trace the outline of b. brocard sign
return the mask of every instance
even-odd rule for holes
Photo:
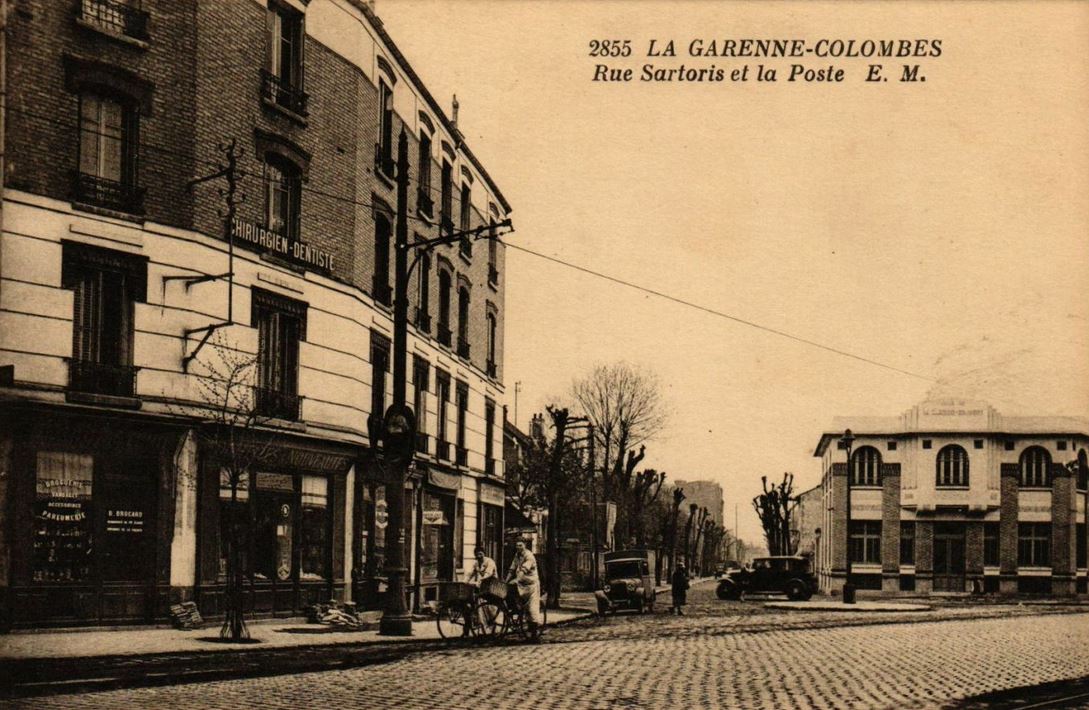
[[[298,240],[294,240],[260,225],[244,220],[235,216],[231,223],[232,238],[252,245],[263,251],[268,251],[305,265],[329,271],[333,269],[334,257],[331,253]]]

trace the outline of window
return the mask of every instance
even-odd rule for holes
[[[289,239],[296,240],[300,238],[301,199],[301,173],[295,165],[275,154],[267,154],[264,166],[264,172],[266,188],[266,225],[268,229]]]
[[[1051,486],[1050,468],[1051,464],[1051,458],[1049,454],[1044,448],[1037,446],[1030,446],[1022,453],[1020,459],[1020,486],[1026,488],[1046,488]]]
[[[69,362],[69,388],[74,391],[128,397],[134,396],[136,369],[132,365],[134,330],[134,302],[146,300],[147,259],[87,245],[65,242],[63,247],[62,286],[73,291],[73,336],[72,357]]]
[[[300,555],[301,559],[300,580],[313,580],[327,578],[326,552],[329,517],[328,508],[328,479],[321,476],[303,475],[301,479],[301,506]]]
[[[389,218],[384,212],[377,212],[375,216],[375,235],[374,239],[375,261],[373,284],[373,292],[375,300],[380,303],[389,306],[392,302],[392,291],[389,281],[390,273],[390,255],[391,227]]]
[[[1068,450],[1067,449],[1067,441],[1063,440],[1061,441],[1056,442],[1057,450],[1062,451]]]
[[[873,564],[879,564],[881,560],[880,548],[881,526],[881,521],[851,521],[850,526],[850,558],[852,563]]]
[[[936,485],[940,487],[967,487],[969,483],[969,459],[966,451],[958,445],[952,444],[944,447],[939,451],[936,460]]]
[[[1024,567],[1049,567],[1051,563],[1050,558],[1051,528],[1050,523],[1019,523],[1018,530],[1018,565]]]
[[[448,413],[448,408],[450,396],[450,382],[449,375],[442,371],[436,369],[436,395],[438,406],[436,439],[437,437],[437,457],[442,460],[449,460]]]
[[[1008,441],[1003,442],[1005,452],[1006,451],[1013,451],[1015,448],[1015,442],[1010,440],[1006,440]]]
[[[263,99],[300,116],[307,116],[307,96],[303,91],[303,15],[287,6],[271,0],[268,9],[269,48],[269,68],[263,71]]]
[[[462,232],[469,231],[471,224],[471,193],[469,184],[463,184],[461,190],[460,214],[459,227]],[[472,253],[472,240],[467,236],[462,236],[460,243],[460,253],[466,257],[471,257]]]
[[[470,304],[469,288],[461,286],[458,291],[458,335],[457,352],[459,357],[467,359],[470,357],[470,344],[468,339]]]
[[[379,79],[379,142],[376,147],[376,166],[380,173],[390,178],[394,176],[393,139],[393,94],[392,90],[385,80]]]
[[[492,378],[497,378],[497,361],[496,357],[497,341],[497,319],[496,315],[493,311],[489,310],[486,315],[487,341],[487,361],[486,363],[487,375]]]
[[[928,439],[924,439],[923,441],[922,439],[922,448],[925,449],[931,449],[932,447],[932,440]]]
[[[457,384],[456,397],[457,395],[456,446],[456,464],[463,466],[467,465],[466,435],[466,423],[468,404],[468,387],[467,383],[459,381]]]
[[[488,475],[495,475],[494,443],[495,415],[495,403],[490,400],[486,400],[485,407],[485,470]]]
[[[450,270],[439,267],[439,289],[438,340],[440,344],[450,347],[452,334],[450,328],[451,291],[452,287]]]
[[[299,342],[305,339],[306,304],[254,288],[252,292],[253,310],[252,320],[258,331],[258,351],[257,384],[255,402],[257,412],[265,416],[293,420],[299,418],[300,400],[298,392]]]
[[[413,355],[414,400],[413,405],[417,423],[416,427],[417,435],[416,450],[422,453],[428,453],[428,443],[426,421],[426,396],[429,386],[429,363],[421,357]]]
[[[418,263],[418,299],[415,322],[417,328],[424,333],[430,332],[431,324],[429,301],[431,270],[431,261],[430,256],[427,252],[423,252]]]
[[[1077,459],[1077,489],[1083,491],[1089,489],[1089,459],[1085,449],[1081,449],[1078,454]]]
[[[975,449],[980,450],[984,448],[984,441],[981,439],[976,439],[973,443]]]
[[[915,565],[915,522],[911,521],[906,522],[902,521],[900,524],[900,554],[899,559],[901,565]]]
[[[76,201],[129,213],[138,214],[143,212],[143,191],[137,187],[137,168],[139,113],[136,104],[84,91],[79,101],[80,129],[78,151],[78,168],[74,197]]]
[[[984,546],[983,555],[983,566],[994,567],[1000,566],[1000,524],[996,522],[984,522],[983,527]]]
[[[862,446],[852,454],[851,486],[881,486],[880,468],[881,464],[881,457],[876,448],[869,446]]]
[[[371,362],[372,368],[371,391],[371,417],[374,418],[375,425],[380,425],[385,414],[386,406],[385,398],[387,385],[386,378],[389,369],[390,345],[387,339],[372,331],[371,336]]]
[[[453,170],[451,165],[448,161],[443,160],[441,172],[441,195],[440,193],[441,205],[440,226],[442,230],[448,233],[452,233],[453,229],[452,214],[452,193],[453,185],[452,174]]]
[[[888,441],[887,444],[887,450],[892,451],[898,450],[897,449],[897,443],[899,442],[893,441]]]
[[[417,174],[417,209],[427,217],[433,217],[433,199],[431,195],[431,149],[432,145],[431,136],[425,131],[421,130],[420,135],[419,156]]]
[[[495,561],[497,565],[501,565],[501,546],[503,534],[503,526],[502,519],[503,507],[480,503],[480,545],[484,550],[486,555]]]
[[[89,24],[108,32],[123,35],[144,41],[148,40],[147,24],[148,20],[148,13],[141,10],[139,0],[80,0],[80,19]]]
[[[34,512],[34,532],[32,577],[34,582],[87,582],[94,575],[93,556],[94,510],[92,504],[92,494],[94,479],[94,460],[91,455],[52,451],[39,451],[37,455]]]
[[[244,576],[249,575],[250,525],[249,490],[249,475],[240,471],[233,494],[229,471],[221,468],[219,484],[219,530],[220,552],[218,574],[220,578],[226,578],[228,571],[229,544],[234,541],[239,562],[238,573]]]

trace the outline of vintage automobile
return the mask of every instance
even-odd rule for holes
[[[652,611],[656,596],[654,580],[651,571],[653,563],[653,553],[646,550],[620,550],[605,554],[605,574],[603,587],[595,592],[598,611],[601,615],[621,609],[629,609],[637,612]]]
[[[799,556],[775,556],[754,559],[751,566],[728,572],[718,583],[716,591],[718,598],[736,600],[746,593],[782,593],[792,600],[808,600],[817,590],[817,580],[810,570],[808,558]]]

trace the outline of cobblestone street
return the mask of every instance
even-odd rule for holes
[[[366,668],[21,700],[16,707],[57,708],[169,707],[202,708],[333,706],[435,708],[548,708],[859,707],[874,708],[937,707],[954,700],[992,691],[1089,675],[1089,613],[1047,613],[1047,608],[1008,606],[946,608],[931,614],[876,615],[763,611],[760,602],[724,603],[710,598],[711,584],[695,589],[689,615],[682,618],[660,612],[653,617],[630,616],[583,622],[550,630],[545,644],[480,647],[453,646]]]

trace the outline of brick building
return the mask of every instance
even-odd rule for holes
[[[222,612],[228,507],[240,522],[249,610],[261,614],[290,615],[331,596],[375,607],[381,599],[386,541],[384,466],[371,449],[367,420],[390,403],[396,140],[403,130],[409,138],[409,240],[420,240],[505,220],[511,208],[456,127],[395,45],[371,6],[358,0],[142,0],[24,0],[9,13],[0,293],[0,465],[12,475],[0,478],[0,625],[7,627],[160,620],[172,602],[194,598],[207,616]],[[417,601],[433,595],[436,582],[456,577],[478,539],[500,544],[503,501],[502,422],[495,419],[503,391],[504,252],[495,239],[418,250],[409,288],[409,402],[418,413],[417,457],[411,468],[408,517],[410,577]],[[224,411],[253,413],[253,471],[231,491],[211,414],[232,363],[240,363],[239,388]],[[241,154],[232,173],[238,205],[227,222],[225,150],[231,142]]]
[[[1076,417],[1004,416],[983,402],[950,399],[923,402],[898,417],[843,418],[821,436],[814,455],[821,458],[823,471],[817,558],[821,589],[835,593],[843,587],[850,553],[851,578],[858,588],[884,591],[1042,593],[1064,596],[1086,593],[1087,543],[1086,518],[1089,422]],[[854,435],[848,467],[843,434],[849,427]]]

